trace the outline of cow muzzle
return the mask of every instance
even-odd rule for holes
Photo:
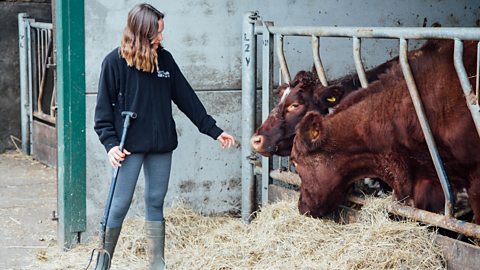
[[[269,157],[273,155],[278,149],[278,146],[266,146],[265,142],[267,141],[264,135],[253,135],[250,141],[252,147],[254,151],[264,156]]]
[[[250,140],[252,146],[254,150],[258,152],[262,152],[264,145],[264,140],[265,142],[264,136],[260,135],[254,135],[253,137],[252,135],[251,142]]]

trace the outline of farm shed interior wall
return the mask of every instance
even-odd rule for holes
[[[477,1],[417,1],[411,0],[393,4],[389,1],[348,0],[344,1],[248,1],[201,1],[181,0],[153,4],[166,14],[165,20],[164,45],[174,56],[178,64],[208,110],[216,119],[220,127],[232,133],[240,140],[241,130],[241,34],[242,16],[246,11],[258,10],[264,19],[274,21],[277,25],[372,26],[421,26],[439,22],[444,26],[476,26],[480,11]],[[239,210],[241,194],[240,177],[241,149],[220,150],[217,142],[198,133],[196,127],[175,107],[174,112],[179,138],[179,147],[174,153],[172,171],[167,198],[167,206],[182,199],[192,204],[195,209],[208,213],[215,213]],[[102,59],[109,51],[118,46],[128,10],[138,1],[107,1],[85,0],[86,124],[87,168],[87,233],[81,239],[88,239],[97,229],[107,193],[111,174],[105,153],[93,130],[93,110],[95,105],[98,79]],[[330,79],[352,72],[354,68],[350,42],[330,38],[321,44],[322,60]],[[292,75],[301,69],[310,69],[313,64],[309,39],[289,38],[285,45],[286,56]],[[367,69],[398,54],[398,44],[391,41],[365,40],[362,44],[362,53]],[[129,214],[143,216],[143,176],[139,180],[135,196]]]

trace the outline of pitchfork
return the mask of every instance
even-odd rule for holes
[[[97,261],[97,265],[99,256],[104,256],[108,263],[107,269],[106,270],[110,269],[111,259],[111,254],[105,250],[105,240],[106,228],[109,214],[114,193],[116,185],[118,175],[120,167],[116,167],[114,170],[111,183],[107,200],[104,212],[103,218],[100,224],[101,225],[100,232],[100,248],[96,248],[92,250],[88,265],[87,265],[86,269],[88,269],[91,264],[94,255],[96,250],[98,252]],[[124,111],[120,114],[125,117],[121,139],[119,147],[119,150],[123,152],[125,142],[128,129],[130,125],[130,120],[136,118],[137,114],[133,112],[128,111]]]

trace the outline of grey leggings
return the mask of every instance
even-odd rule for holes
[[[121,226],[130,206],[140,171],[143,163],[145,181],[145,189],[144,193],[145,207],[145,218],[149,221],[161,221],[164,219],[163,210],[164,199],[167,192],[171,166],[172,152],[159,154],[131,154],[123,161],[120,169],[107,223],[107,227],[112,228],[117,228]]]

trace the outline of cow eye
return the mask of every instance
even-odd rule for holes
[[[298,103],[294,103],[292,104],[289,106],[288,106],[287,110],[288,112],[296,110],[299,106],[299,105]]]

